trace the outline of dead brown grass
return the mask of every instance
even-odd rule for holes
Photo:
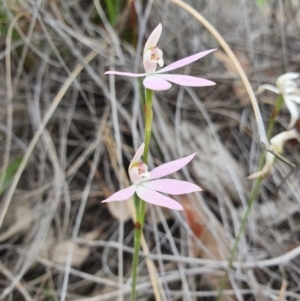
[[[166,64],[193,53],[220,46],[209,32],[185,11],[168,1],[135,1],[136,15],[130,1],[126,2],[116,25],[112,27],[108,21],[104,1],[4,0],[0,3],[0,151],[2,175],[19,156],[23,161],[1,197],[0,214],[0,300],[100,300],[129,300],[133,235],[130,201],[110,208],[100,201],[118,189],[127,185],[126,170],[132,155],[143,139],[143,114],[140,106],[141,90],[139,81],[118,77],[104,77],[104,71],[111,69],[141,71],[141,53],[145,38],[160,21],[163,25],[163,34],[160,43]],[[151,146],[150,168],[162,162],[195,152],[197,156],[189,168],[175,176],[198,183],[205,190],[184,200],[189,217],[183,214],[149,206],[144,234],[145,240],[141,257],[137,290],[138,300],[213,300],[217,294],[219,279],[227,268],[228,255],[245,209],[253,184],[244,178],[256,170],[261,147],[251,103],[238,75],[224,54],[219,52],[187,67],[184,72],[205,77],[218,82],[215,87],[186,89],[175,86],[167,93],[155,93],[154,108],[153,142]],[[275,172],[264,182],[245,231],[222,300],[300,300],[299,246],[299,168],[295,169],[275,196],[276,188],[290,169],[282,163],[277,163]],[[238,58],[254,91],[260,83],[275,83],[277,76],[289,71],[299,72],[299,59],[299,1],[270,1],[260,8],[252,1],[187,1],[216,27]],[[276,96],[264,94],[258,98],[265,126],[269,119]],[[284,155],[297,166],[300,161],[299,145],[288,144]],[[285,106],[278,118],[274,133],[284,130],[290,121]]]

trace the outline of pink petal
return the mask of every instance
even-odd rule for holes
[[[109,74],[120,75],[130,77],[142,77],[147,75],[146,73],[142,74],[130,73],[126,72],[112,71],[108,71],[104,73],[105,75]]]
[[[144,53],[151,48],[156,46],[157,43],[161,35],[162,30],[162,26],[160,22],[157,27],[153,30],[148,39],[146,42],[144,49]]]
[[[108,202],[119,201],[123,201],[127,200],[131,197],[132,197],[136,190],[136,185],[135,185],[134,185],[129,186],[129,187],[118,191],[108,198],[102,201],[102,203]]]
[[[163,68],[156,72],[157,73],[162,73],[170,71],[187,65],[199,59],[216,50],[217,49],[211,49],[213,50],[209,50],[201,52],[185,58],[177,61],[171,64],[164,68]]]
[[[177,171],[189,163],[194,157],[196,153],[193,154],[183,158],[166,163],[159,166],[154,169],[150,172],[151,178],[150,176],[150,180],[156,179],[168,175]]]
[[[186,75],[166,74],[157,74],[156,76],[164,79],[171,82],[178,84],[178,85],[196,87],[207,86],[211,86],[216,84],[215,83],[209,80],[208,80],[201,78]]]
[[[139,185],[137,188],[137,195],[143,200],[149,203],[160,206],[169,208],[175,210],[183,210],[183,208],[178,202],[155,191]]]
[[[194,184],[184,181],[169,179],[160,179],[158,180],[152,180],[141,183],[142,186],[150,189],[169,194],[176,195],[185,194],[202,190],[200,187]]]
[[[168,82],[162,78],[158,77],[154,75],[149,75],[144,79],[143,83],[145,87],[151,90],[160,91],[164,91],[170,89],[172,85]]]

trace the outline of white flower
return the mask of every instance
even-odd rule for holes
[[[262,93],[265,89],[271,91],[277,94],[281,94],[287,107],[290,112],[291,116],[291,120],[288,129],[292,128],[295,124],[299,116],[298,104],[300,104],[300,91],[295,80],[299,77],[299,73],[290,72],[279,76],[276,82],[276,87],[272,85],[267,84],[259,86],[257,93]]]
[[[291,130],[282,132],[279,134],[275,136],[270,140],[271,146],[278,154],[282,154],[284,145],[287,141],[292,139],[296,139],[300,140],[300,135],[295,128]],[[263,178],[267,177],[271,174],[273,170],[273,166],[275,162],[276,157],[271,153],[267,152],[266,158],[266,162],[262,170],[254,173],[247,177],[251,180],[259,177],[263,177]]]

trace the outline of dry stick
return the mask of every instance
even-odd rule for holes
[[[197,11],[189,5],[181,0],[168,0],[179,6],[185,10],[194,17],[212,34],[222,47],[230,59],[237,70],[244,84],[250,98],[255,115],[261,141],[268,151],[272,153],[276,157],[290,166],[295,168],[295,165],[290,162],[282,156],[277,153],[272,147],[269,142],[267,138],[265,129],[259,107],[256,98],[255,94],[244,71],[232,50],[224,39],[214,27]]]
[[[30,295],[25,286],[20,282],[16,284],[16,287],[19,292],[23,297],[25,301],[33,301],[33,299]],[[15,277],[11,272],[11,271],[6,268],[1,262],[0,265],[0,273],[1,273],[7,278],[11,281],[13,281]]]
[[[300,256],[300,246],[298,246],[293,249],[277,257],[261,260],[248,261],[244,262],[238,261],[233,261],[232,267],[236,269],[246,269],[263,268],[272,267],[280,265],[284,265],[288,263],[296,258]],[[148,257],[156,261],[160,259],[164,261],[172,261],[178,263],[183,263],[193,265],[193,266],[198,265],[201,267],[205,267],[212,270],[228,268],[228,260],[220,260],[210,259],[196,258],[181,256],[168,255],[162,254],[158,255],[154,254],[148,254],[146,258]],[[118,249],[120,246],[118,242],[109,242],[101,240],[95,241],[90,241],[80,238],[76,238],[75,242],[92,247],[105,246],[109,245],[110,248]],[[132,247],[126,247],[122,246],[127,253],[133,254],[134,250]],[[147,255],[143,254],[141,255],[144,257]]]
[[[287,285],[288,284],[287,280],[283,279],[281,287],[279,297],[278,295],[277,301],[281,301],[285,298],[284,297],[286,291]]]
[[[4,206],[0,215],[0,228],[1,228],[3,221],[12,198],[15,191],[16,187],[25,168],[33,151],[35,146],[38,141],[48,122],[62,99],[64,95],[73,81],[75,80],[78,75],[91,60],[97,56],[97,52],[92,51],[84,58],[83,62],[77,65],[77,66],[67,79],[57,94],[50,106],[44,117],[42,122],[39,126],[38,130],[35,133],[24,155],[20,165],[16,173],[12,183],[9,189],[6,197],[4,201]]]
[[[260,261],[255,261],[243,263],[239,262],[234,262],[233,265],[236,268],[255,268],[270,267],[281,264],[284,264],[296,258],[300,255],[300,245],[294,249],[276,258],[268,259]],[[187,271],[191,275],[199,274],[200,270],[203,274],[211,272],[210,268],[216,269],[222,267],[226,268],[228,265],[227,261],[197,259],[189,257],[185,257],[186,260],[181,261],[181,257],[169,255],[162,255],[162,259],[169,261],[177,261],[194,264],[198,262],[201,265],[206,265],[203,267],[197,268]],[[112,287],[119,286],[116,281],[111,280],[83,272],[74,268],[70,268],[70,273],[75,276],[79,277],[84,280],[90,281]],[[117,298],[119,292],[110,292],[99,296],[76,299],[82,301],[99,301],[113,297]],[[64,268],[62,265],[40,257],[37,257],[37,261],[47,267],[63,272]],[[93,247],[98,246],[106,246],[108,242],[102,241],[85,241],[79,237],[75,242],[87,244]],[[179,273],[176,275],[168,275],[165,280],[169,282],[173,282],[180,279]],[[137,285],[139,290],[144,290],[150,287],[147,281]],[[118,243],[109,242],[109,246],[113,248],[119,248]],[[125,295],[130,293],[130,286],[126,286],[124,291]],[[157,261],[159,255],[150,254],[149,256]],[[23,250],[17,248],[17,251],[22,254],[27,253]],[[133,253],[133,249],[128,247],[125,248],[131,249],[131,253]],[[110,293],[110,297],[107,297]]]
[[[290,177],[294,170],[294,167],[291,167],[289,172],[285,175],[277,187],[274,193],[274,194],[277,198],[277,195],[280,189],[287,179]]]

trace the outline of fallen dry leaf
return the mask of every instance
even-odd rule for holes
[[[3,232],[0,235],[0,242],[7,240],[15,235],[19,233],[24,233],[28,231],[31,225],[36,218],[35,210],[30,209],[28,206],[24,205],[20,205],[18,204],[16,208],[15,215],[11,222],[10,226]]]
[[[58,243],[55,237],[54,238],[54,233],[53,228],[50,228],[47,235],[47,239],[44,242],[39,253],[39,256],[60,264],[66,264],[68,259],[68,255],[69,251],[73,248],[73,253],[72,257],[71,266],[76,267],[80,267],[86,260],[90,253],[90,248],[87,246],[80,246],[75,242],[70,239],[65,240]],[[90,235],[93,237],[95,235]]]
[[[70,249],[73,248],[73,254],[72,258],[71,265],[75,267],[80,267],[85,261],[89,255],[90,253],[90,248],[86,246],[77,246],[79,245],[70,240],[67,240],[62,242],[55,245],[52,251],[51,258],[54,262],[62,264],[66,264],[68,255]]]
[[[121,205],[119,203],[111,202],[105,204],[107,207],[112,216],[116,219],[120,221],[124,221],[125,222],[131,218],[130,209],[130,202],[133,202],[133,198],[132,198],[128,200],[124,202],[123,201],[123,206],[119,206]],[[99,183],[105,197],[106,198],[107,198],[114,193],[110,192],[108,188],[103,185],[102,177],[98,170],[95,170],[95,177]],[[126,176],[125,177],[126,172],[123,168],[124,179],[123,180],[126,188],[128,185],[129,187],[129,183]],[[112,163],[116,171],[117,170],[116,165],[116,163]],[[89,165],[93,164],[89,160]]]
[[[130,219],[130,215],[131,216],[129,211],[128,208],[129,205],[126,203],[131,202],[133,202],[133,198],[131,198],[128,200],[123,202],[123,206],[121,207],[119,202],[112,202],[106,203],[108,209],[112,216],[116,219],[124,222]]]

